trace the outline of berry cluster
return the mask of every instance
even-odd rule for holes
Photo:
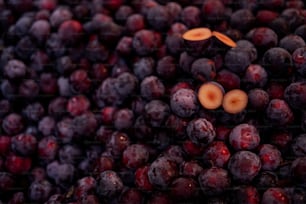
[[[215,203],[232,204],[306,204],[306,14],[305,1],[299,0],[90,0],[0,0],[0,204],[42,203],[47,204],[129,204]]]

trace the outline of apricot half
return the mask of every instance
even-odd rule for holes
[[[223,87],[219,84],[215,82],[207,82],[200,87],[198,91],[198,99],[200,103],[205,109],[209,109],[211,110],[216,109],[221,106],[223,99],[224,91]]]
[[[228,113],[235,114],[242,112],[246,107],[248,102],[248,98],[247,94],[243,91],[239,89],[234,89],[232,90],[227,92],[224,96],[222,105],[224,110]]]
[[[211,30],[208,28],[195,28],[185,32],[182,36],[182,37],[184,40],[184,42],[187,53],[193,56],[198,56],[202,55],[203,51],[210,45],[212,34]]]
[[[216,37],[216,38],[224,44],[230,47],[235,47],[237,46],[235,42],[227,36],[219,32],[215,31],[213,31],[212,34],[212,36]]]

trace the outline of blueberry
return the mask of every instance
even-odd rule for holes
[[[224,169],[216,167],[212,167],[201,172],[198,178],[198,181],[204,194],[210,196],[215,195],[219,195],[225,192],[225,191],[229,186],[230,188],[231,181],[229,173]]]
[[[144,30],[137,31],[134,35],[132,44],[133,46],[133,48],[138,55],[142,56],[146,56],[155,52],[158,47],[158,43],[159,43],[156,38],[156,34],[152,31],[151,30],[143,29]]]
[[[260,141],[260,136],[258,131],[256,127],[255,126],[244,123],[245,124],[240,124],[234,127],[231,131],[229,137],[229,142],[231,145],[236,151],[241,150],[250,150],[254,149],[259,145]]]
[[[131,128],[134,122],[134,115],[132,111],[129,109],[125,108],[123,109],[119,109],[119,110],[115,112],[114,117],[114,126],[117,130],[121,130]]]
[[[149,25],[155,30],[160,31],[164,31],[169,27],[170,23],[169,18],[170,20],[170,15],[166,7],[164,6],[158,5],[153,7],[148,10],[146,18],[148,22]]]
[[[306,99],[306,82],[294,82],[296,83],[291,83],[290,85],[286,87],[284,95],[284,97],[286,101],[292,108],[297,109],[305,109],[306,107],[305,103],[304,102]]]
[[[293,53],[296,49],[303,47],[306,45],[305,42],[301,36],[291,34],[286,36],[280,40],[279,45],[280,47],[286,49],[289,53]]]
[[[160,157],[155,160],[152,163],[149,168],[148,172],[148,176],[150,183],[151,183],[155,186],[161,188],[167,188],[173,180],[178,174],[178,169],[176,163],[172,161],[166,157]]]
[[[170,106],[173,113],[180,117],[186,118],[191,116],[194,115],[199,108],[198,101],[195,93],[192,89],[188,89],[184,88],[177,91],[173,94],[170,97]]]
[[[97,193],[102,196],[108,197],[112,197],[118,195],[122,191],[124,186],[122,181],[121,179],[116,172],[109,170],[101,173],[99,177],[99,181],[97,187]]]
[[[250,107],[256,110],[263,111],[267,107],[270,100],[269,99],[269,95],[265,90],[256,88],[255,89],[251,89],[248,93],[248,103]]]
[[[238,151],[231,157],[229,161],[228,168],[234,179],[238,181],[244,183],[250,183],[259,172],[261,168],[261,162],[259,157],[255,154],[249,151]]]
[[[201,58],[194,61],[191,66],[191,73],[194,78],[202,82],[210,81],[214,79],[216,75],[216,69],[215,64],[212,60],[205,58]]]
[[[124,165],[129,168],[136,169],[139,167],[143,166],[149,159],[149,152],[145,145],[138,144],[132,144],[125,149],[122,156],[122,160]]]
[[[50,181],[44,180],[42,181],[34,181],[29,187],[29,197],[31,201],[38,202],[43,202],[47,201],[47,200],[51,194],[53,189],[51,183],[48,182]]]
[[[4,75],[8,77],[10,79],[19,79],[25,77],[26,73],[26,66],[23,62],[19,60],[14,59],[9,61],[8,62],[5,66],[3,72],[4,70]]]
[[[266,116],[269,122],[273,125],[286,125],[292,123],[294,119],[294,116],[292,111],[289,106],[284,100],[278,99],[272,99],[269,103],[267,108],[266,109]]]
[[[289,197],[282,188],[269,188],[263,193],[262,200],[262,204],[275,203],[286,204],[290,203],[290,199]]]
[[[144,110],[144,114],[145,118],[152,127],[163,127],[164,125],[164,123],[170,113],[170,109],[168,105],[162,101],[158,100],[153,100],[151,101],[145,105]]]
[[[148,76],[152,75],[154,71],[155,63],[154,59],[151,57],[142,57],[137,60],[136,61],[133,65],[133,70],[136,77],[140,80],[141,80]]]
[[[196,181],[192,178],[188,178],[180,177],[176,179],[171,183],[171,188],[170,192],[171,196],[177,200],[189,200],[192,198],[197,196],[198,194],[198,185]]]
[[[3,119],[2,126],[3,130],[9,135],[15,135],[21,132],[24,128],[24,123],[23,118],[18,114],[16,113],[12,113],[8,115]]]
[[[251,63],[251,58],[248,52],[246,52],[242,49],[238,47],[237,48],[233,48],[227,51],[227,52],[224,59],[225,65],[229,70],[234,72],[236,73],[240,73],[244,72]]]
[[[174,57],[168,56],[166,56],[158,60],[157,64],[156,69],[157,74],[162,78],[167,80],[168,79],[174,79],[175,76],[177,71],[176,62]]]
[[[189,122],[187,128],[186,127],[187,134],[191,141],[192,141],[197,144],[204,145],[210,144],[214,139],[216,135],[216,134],[215,130],[213,126],[209,121],[204,118],[198,118]]]
[[[140,93],[143,98],[148,100],[157,99],[161,98],[165,93],[165,87],[161,80],[155,76],[153,75],[151,76],[146,77],[141,81],[140,88]]]
[[[247,89],[254,88],[263,88],[267,83],[268,79],[268,75],[265,69],[261,66],[257,64],[253,64],[249,66],[248,67],[245,72],[245,74],[242,80],[242,81],[244,85]]]
[[[289,74],[289,67],[293,66],[292,65],[292,58],[289,52],[282,48],[276,47],[275,47],[267,50],[264,54],[262,60],[262,65],[267,71],[271,76],[277,76],[275,77],[281,76],[285,76]]]
[[[37,146],[37,140],[33,135],[25,134],[20,134],[13,137],[12,136],[11,143],[11,149],[15,152],[21,155],[26,156],[32,155],[36,152]]]

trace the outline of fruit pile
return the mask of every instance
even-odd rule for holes
[[[19,204],[29,203],[46,204],[181,204],[185,203],[230,204],[306,204],[306,8],[303,0],[180,0],[176,1],[150,0],[0,0],[0,204]]]

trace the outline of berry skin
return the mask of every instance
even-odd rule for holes
[[[291,167],[290,168],[290,173],[292,177],[292,178],[296,184],[301,186],[304,187],[305,187],[306,175],[305,171],[306,167],[306,158],[304,155],[303,157],[299,157],[295,159],[292,163]]]
[[[187,162],[183,162],[180,166],[180,175],[188,177],[192,177],[194,178],[198,177],[199,174],[203,171],[203,167],[201,166],[200,165],[198,162],[194,161],[189,161]]]
[[[202,145],[206,145],[211,143],[214,139],[216,135],[216,134],[215,130],[213,126],[209,121],[204,118],[197,118],[199,119],[195,119],[189,122],[186,130],[187,132],[187,134],[191,141],[197,144]]]
[[[219,70],[216,76],[216,82],[217,82],[227,91],[234,89],[239,89],[240,87],[240,79],[238,75],[226,69]]]
[[[24,128],[24,124],[23,119],[19,114],[16,113],[12,113],[8,115],[3,119],[2,126],[3,130],[9,135],[15,135],[21,132]]]
[[[193,62],[191,66],[191,73],[195,79],[196,79],[203,82],[210,81],[214,79],[216,75],[216,70],[214,61],[211,60],[206,58],[200,58]]]
[[[261,168],[261,162],[259,157],[255,154],[249,151],[238,151],[230,158],[228,166],[229,171],[232,175],[234,179],[242,183],[248,183],[252,181],[254,177],[258,174]]]
[[[12,79],[19,79],[25,77],[26,73],[26,65],[21,61],[14,59],[13,59],[9,61],[8,62],[4,67],[4,74],[7,78]]]
[[[194,197],[197,196],[198,192],[198,188],[197,183],[193,178],[189,178],[179,177],[172,182],[170,186],[170,192],[171,196],[177,200],[189,200],[189,199]]]
[[[242,204],[246,203],[251,204],[259,204],[260,202],[260,195],[256,188],[252,186],[240,186],[236,189],[234,189],[233,195],[232,200],[233,198],[233,203]]]
[[[292,58],[290,53],[286,50],[282,48],[278,47],[274,47],[269,49],[264,53],[262,60],[262,66],[267,70],[268,74],[274,77],[285,76],[287,76],[289,73],[289,68],[293,67],[292,66]]]
[[[74,193],[76,198],[79,199],[80,199],[85,195],[89,193],[90,193],[95,190],[96,186],[96,181],[93,177],[87,176],[89,177],[84,177],[80,179],[77,181],[77,185]]]
[[[235,127],[232,130],[229,136],[229,142],[231,145],[236,151],[241,150],[250,150],[254,149],[259,145],[260,141],[260,137],[258,131],[255,126],[247,124],[240,124]]]
[[[251,108],[259,111],[263,111],[267,107],[270,100],[269,99],[269,95],[265,90],[257,88],[253,89],[251,89],[248,93],[248,104]]]
[[[72,182],[74,179],[75,173],[75,169],[73,165],[69,164],[61,164],[57,161],[56,160],[50,163],[46,166],[46,170],[48,177],[52,179],[58,185],[65,186],[69,186]]]
[[[272,99],[269,103],[267,108],[266,109],[266,116],[269,122],[273,125],[286,125],[292,123],[294,119],[294,117],[293,113],[288,105],[284,100],[278,99]]]
[[[81,136],[89,136],[95,132],[98,124],[97,120],[95,116],[92,112],[86,112],[82,114],[73,118],[72,125],[73,128],[76,135]]]
[[[121,179],[116,172],[109,170],[102,172],[99,177],[99,181],[97,185],[97,191],[99,195],[107,197],[112,197],[119,194],[123,189],[124,186]]]
[[[44,181],[35,181],[30,185],[29,190],[29,197],[31,201],[38,202],[44,202],[48,199],[52,192],[52,185],[46,180],[42,180]]]
[[[35,153],[37,146],[37,142],[36,138],[32,135],[26,134],[20,134],[11,138],[11,149],[15,152],[23,156],[28,156],[33,154],[34,153]]]
[[[289,53],[293,53],[296,49],[303,47],[306,45],[305,42],[302,37],[299,37],[301,36],[290,34],[292,35],[288,35],[281,39],[279,43],[279,47],[286,49]]]
[[[259,147],[259,152],[258,154],[261,160],[263,170],[272,171],[278,168],[280,164],[282,161],[281,153],[275,146],[268,144],[264,144]]]
[[[122,160],[126,167],[134,169],[138,169],[137,168],[142,166],[148,161],[149,157],[149,152],[147,148],[143,145],[139,144],[132,144],[125,149],[123,153]]]
[[[90,106],[90,102],[89,101],[86,97],[82,95],[78,95],[73,97],[68,100],[67,107],[68,112],[73,116],[81,115],[82,114],[88,110]]]
[[[216,167],[212,167],[212,168],[205,170],[199,175],[198,179],[201,189],[205,195],[211,196],[214,195],[219,195],[223,193],[226,189],[230,187],[231,181],[229,173],[224,169]]]
[[[263,194],[261,203],[264,204],[276,203],[283,204],[287,204],[291,203],[290,200],[289,196],[286,193],[282,188],[268,188]]]
[[[147,100],[157,99],[162,97],[165,93],[165,87],[161,80],[155,76],[148,76],[143,79],[140,85],[140,93],[143,98]]]
[[[143,30],[137,31],[134,35],[132,44],[133,48],[138,55],[141,56],[146,56],[155,52],[158,46],[158,42],[156,41],[156,37],[153,31],[152,31],[144,29]]]
[[[252,64],[246,69],[245,74],[242,80],[242,82],[247,89],[256,88],[263,88],[267,83],[268,79],[268,75],[265,69],[261,66],[257,64]]]
[[[175,114],[180,117],[186,118],[190,117],[195,114],[199,107],[197,99],[195,92],[191,89],[188,89],[184,88],[177,91],[172,95],[170,97],[170,106],[174,114]]]
[[[135,75],[139,80],[143,80],[146,77],[152,75],[154,71],[155,63],[154,59],[150,57],[142,57],[135,61],[135,63],[133,65],[133,70]]]
[[[170,26],[169,17],[169,12],[168,12],[166,7],[165,6],[157,5],[158,6],[151,7],[147,12],[147,20],[149,25],[155,30],[160,31],[164,31]]]
[[[78,21],[74,20],[65,20],[60,26],[58,30],[58,33],[59,37],[64,44],[70,46],[68,45],[73,45],[78,43],[81,40],[82,36],[82,26]]]
[[[301,76],[306,76],[306,47],[302,47],[297,49],[292,53],[292,59],[295,66],[295,68],[298,74],[303,75]],[[306,28],[305,29],[306,31]]]
[[[306,134],[302,134],[298,135],[296,138],[295,137],[291,146],[292,151],[295,156],[306,156]]]
[[[241,73],[243,73],[251,63],[251,58],[250,54],[243,49],[239,47],[235,48],[233,48],[227,51],[224,58],[225,66],[231,71],[238,74]]]
[[[209,146],[205,148],[203,155],[203,159],[205,163],[209,163],[213,166],[223,168],[227,165],[228,161],[229,160],[231,155],[229,150],[224,142],[220,141],[213,141]]]
[[[5,166],[8,171],[9,172],[13,174],[22,174],[27,173],[30,169],[32,165],[32,161],[31,158],[27,157],[22,157],[17,155],[11,154],[9,155],[8,155],[5,162]]]
[[[252,41],[257,48],[259,49],[266,50],[268,49],[276,46],[278,42],[278,37],[276,33],[272,29],[265,27],[258,27],[260,28],[256,28],[252,36]]]
[[[170,109],[168,105],[162,101],[158,100],[153,100],[151,101],[145,105],[144,110],[144,114],[145,118],[149,124],[153,127],[161,127],[163,126],[165,121],[168,117],[170,113]]]
[[[37,152],[40,159],[47,162],[54,160],[57,154],[59,147],[59,145],[55,137],[51,136],[47,137],[45,137],[41,139],[38,143]]]
[[[132,126],[134,122],[134,115],[132,111],[130,109],[124,108],[125,109],[120,109],[114,113],[113,119],[114,125],[114,127],[118,130],[128,129],[128,128],[132,127]]]
[[[138,83],[138,81],[136,77],[130,73],[126,72],[125,72],[123,73],[122,73],[118,76],[116,81],[115,84],[115,88],[116,90],[119,94],[123,100],[135,94],[135,91],[137,87]]]
[[[153,190],[153,186],[150,182],[149,180],[148,173],[150,167],[148,166],[144,166],[139,168],[135,171],[135,183],[137,187],[141,190],[145,191],[149,191]]]
[[[172,161],[166,157],[160,157],[153,161],[149,168],[148,172],[148,176],[150,183],[157,187],[162,188],[164,188],[163,189],[168,187],[173,179],[178,175],[178,169],[176,163]]]
[[[248,31],[254,25],[255,19],[254,15],[253,14],[250,9],[240,9],[234,12],[233,12],[230,18],[230,24],[232,28],[237,29],[243,32]]]
[[[168,80],[175,78],[175,77],[177,70],[175,59],[174,57],[170,56],[166,56],[157,61],[156,71],[159,76],[164,79],[170,79]]]
[[[294,82],[296,83],[291,83],[290,85],[286,87],[284,94],[284,96],[285,100],[289,103],[290,107],[294,108],[295,109],[306,109],[305,101],[306,99],[306,82]]]
[[[0,155],[5,155],[9,152],[11,145],[11,137],[2,135],[0,137]]]

